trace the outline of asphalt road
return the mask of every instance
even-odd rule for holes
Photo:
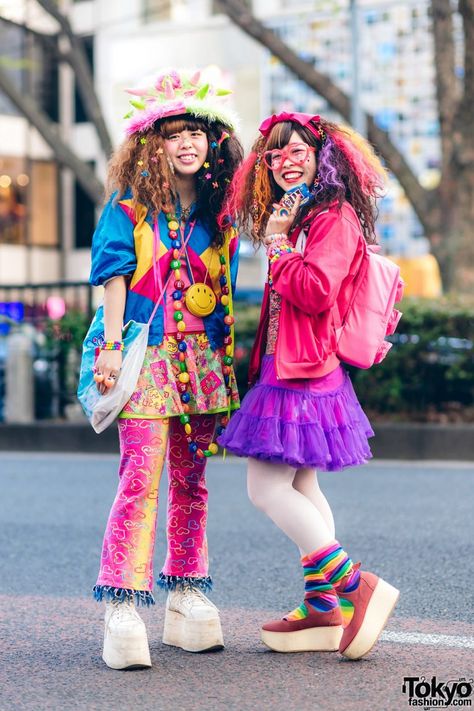
[[[208,474],[210,492],[209,545],[215,588],[211,596],[221,610],[226,647],[222,653],[193,655],[161,645],[164,594],[157,591],[157,605],[143,613],[149,631],[153,669],[139,672],[112,672],[101,662],[102,608],[88,594],[95,581],[103,531],[115,488],[117,458],[108,456],[26,454],[0,453],[0,711],[97,710],[117,708],[200,711],[257,711],[386,711],[410,709],[408,695],[401,692],[404,676],[450,681],[474,677],[474,638],[472,581],[474,577],[473,464],[377,462],[353,471],[319,476],[335,514],[338,538],[354,558],[401,589],[401,599],[382,640],[366,659],[353,664],[335,654],[279,655],[268,651],[259,642],[259,623],[289,610],[301,602],[302,584],[296,548],[261,514],[252,508],[246,497],[244,464],[236,460],[210,460]],[[165,505],[160,506],[156,572],[163,561]]]

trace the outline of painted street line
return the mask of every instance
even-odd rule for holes
[[[383,641],[404,644],[426,645],[428,646],[457,648],[470,649],[474,649],[474,638],[439,634],[430,634],[402,632],[384,631],[380,638]]]

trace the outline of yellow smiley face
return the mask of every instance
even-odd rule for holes
[[[201,318],[209,315],[213,312],[216,306],[216,298],[214,293],[210,287],[203,283],[196,283],[188,288],[185,298],[185,305],[189,312],[194,315]]]

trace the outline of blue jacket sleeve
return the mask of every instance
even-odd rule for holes
[[[137,266],[133,232],[133,224],[119,204],[113,204],[114,194],[105,206],[93,236],[92,245],[92,263],[89,281],[94,286],[102,285],[108,280],[116,276],[133,274]]]

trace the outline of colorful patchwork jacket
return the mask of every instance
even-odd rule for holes
[[[153,270],[153,243],[155,238],[154,225],[147,207],[139,204],[134,208],[131,192],[127,192],[122,199],[116,200],[116,194],[112,195],[105,207],[93,236],[90,283],[95,286],[102,285],[115,276],[130,275],[124,318],[124,323],[133,320],[144,323],[148,321],[158,297]],[[189,275],[192,281],[207,283],[219,297],[221,288],[219,282],[220,268],[219,251],[210,246],[210,236],[201,221],[197,220],[187,246],[187,252],[192,271]],[[170,273],[170,263],[172,259],[172,249],[165,215],[161,212],[158,217],[159,242],[155,247],[163,283],[165,283]],[[207,336],[213,351],[222,346],[224,336],[223,307],[218,303],[213,313],[203,319]],[[232,227],[227,230],[225,242],[222,250],[230,267],[231,288],[234,293],[237,274],[239,241],[237,230]],[[161,303],[150,326],[149,345],[160,345],[164,335],[164,307]],[[188,234],[192,220],[192,213],[184,233],[184,240]]]

